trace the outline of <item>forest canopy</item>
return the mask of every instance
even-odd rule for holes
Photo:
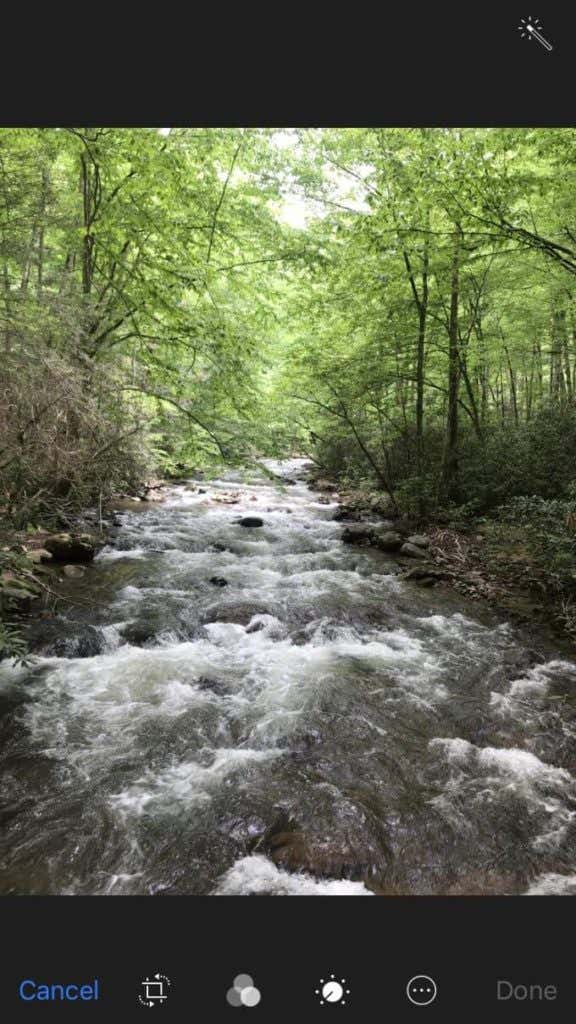
[[[398,507],[425,513],[443,506],[488,509],[517,496],[569,500],[576,494],[576,306],[576,209],[572,129],[449,129],[56,128],[0,130],[0,504],[3,516],[23,527],[134,486],[152,473],[173,474],[215,463],[245,464],[263,455],[304,455],[344,482],[385,490]]]

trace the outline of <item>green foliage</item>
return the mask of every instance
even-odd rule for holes
[[[461,429],[459,449],[459,494],[457,504],[470,506],[478,512],[493,508],[510,497],[531,494],[547,498],[569,495],[575,488],[573,477],[576,470],[573,453],[576,449],[576,409],[546,406],[525,423],[494,422],[486,425],[481,439],[467,424]],[[445,508],[451,503],[440,500],[435,491],[441,476],[444,454],[443,424],[436,422],[429,425],[423,441],[424,469],[420,477],[417,472],[417,451],[413,433],[400,436],[390,446],[388,460],[400,502],[412,511],[417,505],[423,492],[428,497],[431,507],[438,504]]]
[[[15,627],[4,622],[0,621],[0,661],[6,659],[14,659],[16,663],[27,664],[28,650],[27,644],[20,631]]]
[[[572,498],[563,500],[529,496],[513,498],[498,510],[499,517],[506,521],[520,524],[535,544],[546,564],[567,583],[571,583],[576,592],[576,500]]]
[[[305,196],[320,195],[328,205],[309,229],[323,258],[307,264],[307,281],[299,300],[301,329],[293,332],[278,389],[287,417],[296,422],[309,450],[328,471],[355,480],[367,475],[408,509],[420,512],[465,503],[478,510],[493,507],[512,495],[536,493],[546,497],[561,496],[574,476],[576,371],[576,206],[573,189],[573,130],[346,129],[300,133],[300,153],[294,172]]]
[[[267,132],[241,129],[174,129],[167,138],[154,129],[0,129],[0,346],[5,351],[0,370],[0,475],[0,509],[18,525],[31,521],[51,522],[103,494],[125,489],[156,468],[171,470],[179,463],[199,465],[217,458],[235,463],[252,454],[258,433],[255,421],[266,418],[261,403],[264,341],[275,318],[275,294],[279,278],[268,270],[296,257],[289,237],[269,207],[278,190],[269,173]]]
[[[102,493],[126,488],[151,471],[178,473],[182,467],[249,463],[260,455],[309,454],[331,474],[389,492],[399,504],[419,514],[457,505],[489,509],[518,494],[563,497],[576,475],[572,454],[576,447],[576,204],[573,187],[573,130],[548,129],[174,129],[166,136],[152,128],[0,129],[0,404],[0,508],[17,523],[54,521]],[[287,223],[287,206],[300,214],[299,228]]]

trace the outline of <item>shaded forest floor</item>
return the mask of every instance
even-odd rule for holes
[[[525,532],[512,524],[489,520],[481,523],[465,531],[437,526],[429,530],[436,558],[451,571],[446,581],[455,589],[468,597],[484,599],[515,622],[524,626],[534,623],[551,635],[576,646],[576,604],[572,590],[561,585],[557,578],[543,562],[538,547]]]

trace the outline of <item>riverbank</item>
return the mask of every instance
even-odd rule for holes
[[[85,509],[60,524],[65,528],[58,530],[32,526],[25,530],[15,530],[9,523],[0,521],[0,659],[14,657],[19,660],[35,652],[30,645],[29,626],[35,620],[52,618],[65,598],[59,586],[67,580],[81,577],[98,552],[113,540],[115,531],[121,523],[120,514],[124,511],[162,502],[165,498],[169,484],[168,480],[154,479],[144,483],[131,494],[113,495],[100,506]]]
[[[399,514],[385,493],[341,490],[337,481],[326,478],[311,464],[302,476],[319,495],[319,502],[333,506],[335,519],[349,527],[377,523],[398,532],[405,543],[415,535],[427,538],[424,550],[405,557],[398,549],[397,558],[401,578],[422,589],[442,584],[467,598],[485,603],[505,619],[524,628],[534,624],[542,635],[561,643],[570,655],[576,650],[576,589],[568,587],[544,564],[530,531],[503,519],[482,517],[472,518],[463,525]],[[100,549],[113,540],[124,511],[139,510],[164,501],[170,487],[185,481],[179,478],[149,480],[133,493],[114,495],[99,508],[90,508],[77,515],[64,532],[38,528],[18,531],[0,523],[0,620],[4,625],[4,633],[0,630],[0,656],[22,656],[28,649],[21,632],[33,618],[50,618],[63,599],[59,586],[67,579],[83,575],[83,564],[89,563]],[[46,548],[57,538],[64,539],[57,557]],[[85,554],[78,550],[78,545],[85,545]]]
[[[542,533],[527,524],[517,523],[499,515],[471,517],[457,525],[445,517],[420,518],[401,514],[383,493],[341,490],[337,482],[312,473],[310,484],[339,502],[335,517],[347,524],[376,522],[399,532],[405,542],[413,535],[424,535],[427,539],[425,557],[417,557],[417,564],[411,569],[411,561],[400,557],[398,563],[406,580],[419,587],[433,587],[440,583],[470,599],[485,602],[508,621],[523,627],[535,624],[540,632],[561,643],[571,655],[576,651],[576,556],[573,572],[557,573],[549,563],[543,550]],[[378,537],[373,540],[379,546]]]

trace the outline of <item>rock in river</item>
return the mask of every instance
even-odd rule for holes
[[[264,524],[262,519],[258,517],[249,516],[245,517],[238,521],[240,526],[254,528],[258,527],[262,527]]]
[[[27,634],[27,638],[31,652],[47,657],[80,658],[92,657],[101,653],[105,645],[104,636],[100,630],[88,623],[82,623],[57,617],[53,619],[39,620],[32,623]]]
[[[88,534],[80,534],[60,533],[48,537],[45,542],[45,548],[53,557],[55,561],[70,563],[86,563],[93,560],[99,543],[96,538]]]
[[[403,538],[398,532],[390,530],[383,530],[382,532],[378,531],[375,532],[373,542],[375,546],[384,551],[394,551],[399,549],[403,543]]]
[[[86,570],[80,565],[68,564],[64,565],[62,570],[65,576],[69,578],[79,578],[84,575]]]
[[[373,539],[373,532],[370,527],[356,524],[345,527],[342,536],[342,542],[346,544],[371,544]]]

